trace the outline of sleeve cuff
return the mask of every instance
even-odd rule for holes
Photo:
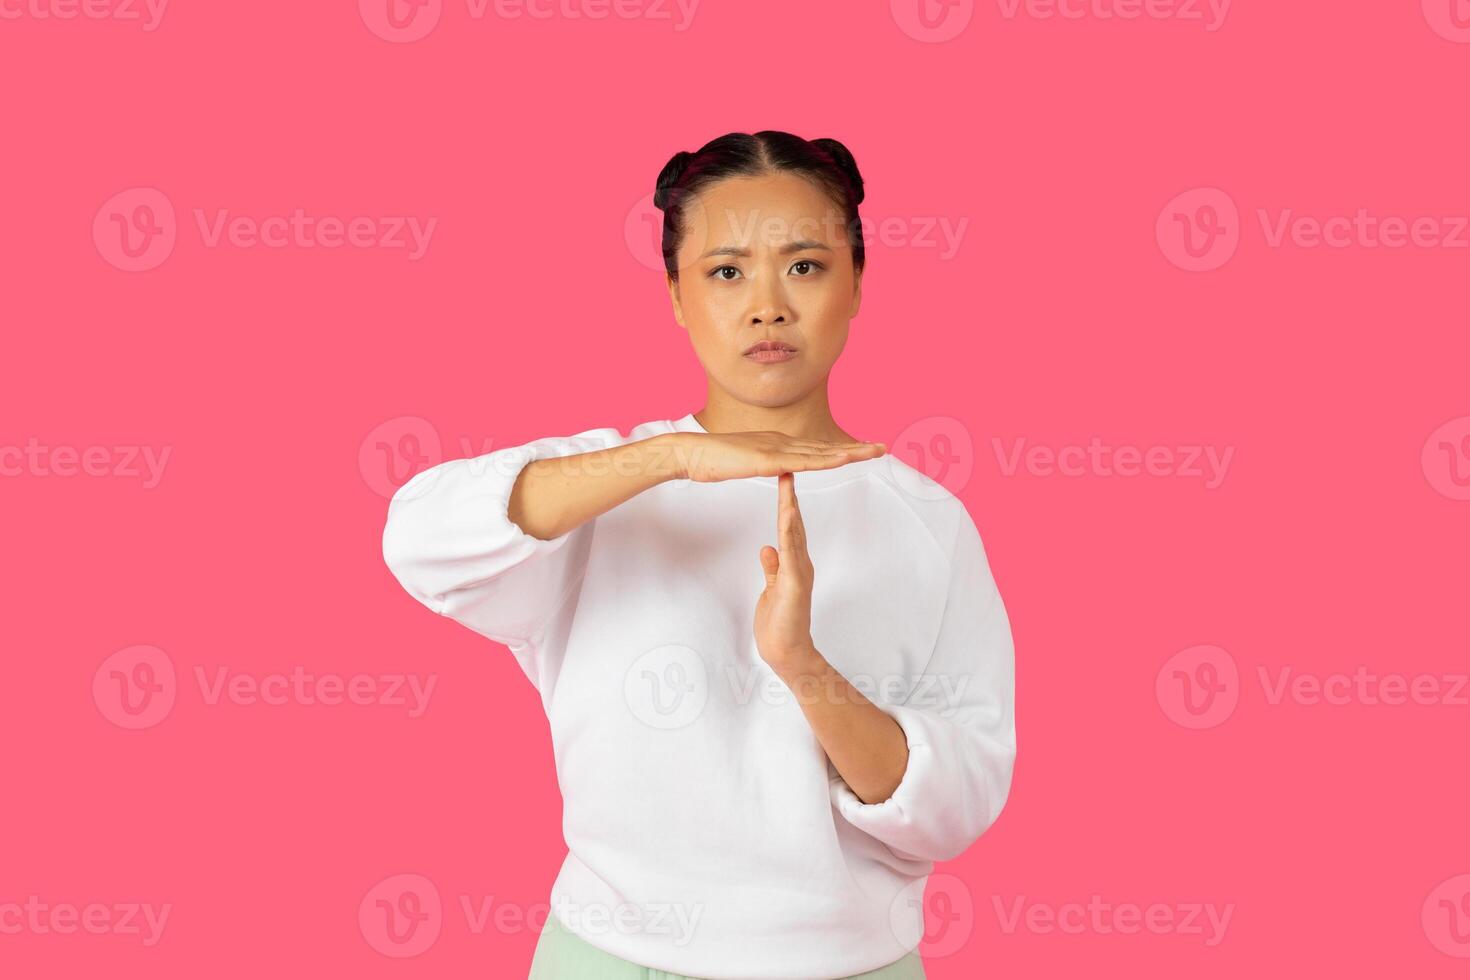
[[[984,740],[956,721],[907,705],[881,705],[882,709],[896,720],[905,733],[909,754],[905,772],[890,798],[877,804],[863,803],[838,775],[830,784],[832,802],[844,820],[886,845],[898,858],[928,862],[949,860],[964,852],[992,822],[1004,800],[996,799],[988,769],[1009,777],[1009,751],[999,746],[987,748]]]
[[[914,820],[937,802],[932,799],[938,764],[930,739],[929,719],[917,709],[902,705],[881,705],[882,709],[897,721],[905,735],[908,752],[906,768],[898,785],[887,800],[877,803],[864,803],[838,775],[831,783],[832,799],[842,816],[859,829],[882,841],[902,857],[915,860],[925,860],[920,854],[908,852],[897,842],[909,840],[921,832]]]
[[[513,625],[548,589],[559,590],[561,583],[553,574],[540,575],[532,569],[550,570],[544,563],[533,560],[565,547],[571,532],[552,539],[537,539],[508,518],[509,497],[521,470],[533,460],[552,454],[550,448],[532,444],[508,447],[480,457],[450,460],[424,471],[405,483],[393,499],[384,538],[384,559],[408,591],[440,616],[451,616],[453,604],[472,601],[469,591],[478,591],[473,600],[492,604],[496,618]],[[511,569],[524,569],[513,580],[504,576]],[[498,579],[494,588],[484,587]]]
[[[573,535],[571,531],[550,539],[541,539],[527,532],[508,517],[509,499],[521,471],[534,460],[555,456],[554,448],[534,443],[503,448],[490,456],[488,470],[478,492],[482,499],[477,509],[472,510],[483,523],[476,529],[467,529],[467,536],[480,538],[482,551],[497,556],[486,570],[490,577],[504,575],[509,569],[539,567],[537,560],[563,549]],[[450,613],[451,592],[441,596],[438,610],[443,616]],[[527,606],[534,605],[535,593],[525,596]],[[510,599],[518,589],[512,585],[506,598]],[[537,591],[552,582],[536,585]],[[565,596],[557,595],[555,605]]]

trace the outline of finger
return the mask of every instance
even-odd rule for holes
[[[791,521],[792,535],[795,543],[796,553],[805,559],[807,546],[804,519],[800,507],[793,476],[790,493]]]
[[[777,455],[775,462],[786,471],[795,471],[832,468],[860,459],[869,458],[879,454],[876,452],[851,451],[851,452],[813,453],[784,453]]]
[[[765,578],[767,588],[774,586],[777,580],[780,564],[778,550],[767,545],[760,550],[760,559]]]
[[[876,443],[860,440],[816,440],[787,438],[786,445],[790,446],[814,449],[843,448],[849,448],[875,445]]]
[[[777,478],[778,499],[777,504],[777,522],[776,533],[778,545],[783,555],[789,553],[789,543],[788,538],[790,523],[789,513],[791,506],[790,501],[791,489],[794,485],[794,474],[787,472],[781,472]]]
[[[777,448],[775,452],[784,454],[797,455],[812,455],[829,454],[837,452],[856,452],[868,447],[863,444],[819,444],[810,446],[804,445],[788,445]]]
[[[780,527],[780,538],[784,555],[799,556],[805,552],[805,541],[804,528],[796,495],[794,475],[789,473],[781,476],[778,481]]]
[[[855,441],[795,441],[787,443],[786,448],[791,451],[810,452],[859,451],[875,448],[884,448],[884,444],[875,442]]]
[[[829,443],[823,440],[798,438],[787,436],[778,433],[781,443],[786,446],[792,447],[815,448],[821,448]]]

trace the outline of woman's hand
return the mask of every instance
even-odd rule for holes
[[[814,571],[807,547],[805,531],[796,498],[794,474],[779,474],[777,530],[779,550],[768,545],[761,548],[760,557],[766,580],[766,587],[758,599],[755,610],[754,633],[760,657],[780,676],[798,671],[814,658],[815,650],[810,631],[811,601]]]
[[[843,781],[864,804],[877,804],[889,799],[901,783],[908,766],[907,734],[896,719],[881,709],[855,687],[816,649],[810,631],[811,602],[814,573],[796,497],[794,474],[787,472],[778,475],[778,549],[765,545],[759,553],[767,584],[756,604],[754,629],[759,655],[793,692],[811,729]]]
[[[682,478],[697,482],[709,482],[831,468],[884,454],[883,443],[833,442],[794,438],[773,430],[730,433],[680,433],[681,439],[673,445],[673,455],[678,463]]]

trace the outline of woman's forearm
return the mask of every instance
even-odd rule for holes
[[[657,484],[683,476],[678,454],[673,451],[685,433],[668,433],[593,452],[534,460],[522,469],[513,487],[507,506],[507,517],[529,535],[546,541],[568,532]]]
[[[901,781],[908,764],[907,737],[899,724],[858,690],[813,647],[809,651],[782,664],[777,673],[794,694],[812,730],[843,780],[864,803],[880,803],[888,800]]]

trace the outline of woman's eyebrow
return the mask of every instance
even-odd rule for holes
[[[807,250],[821,250],[832,251],[831,247],[824,243],[812,240],[797,240],[782,246],[779,250],[779,254],[787,254],[798,251]],[[699,257],[702,260],[713,256],[726,255],[741,257],[749,257],[751,253],[748,249],[735,245],[726,245],[714,249]]]

